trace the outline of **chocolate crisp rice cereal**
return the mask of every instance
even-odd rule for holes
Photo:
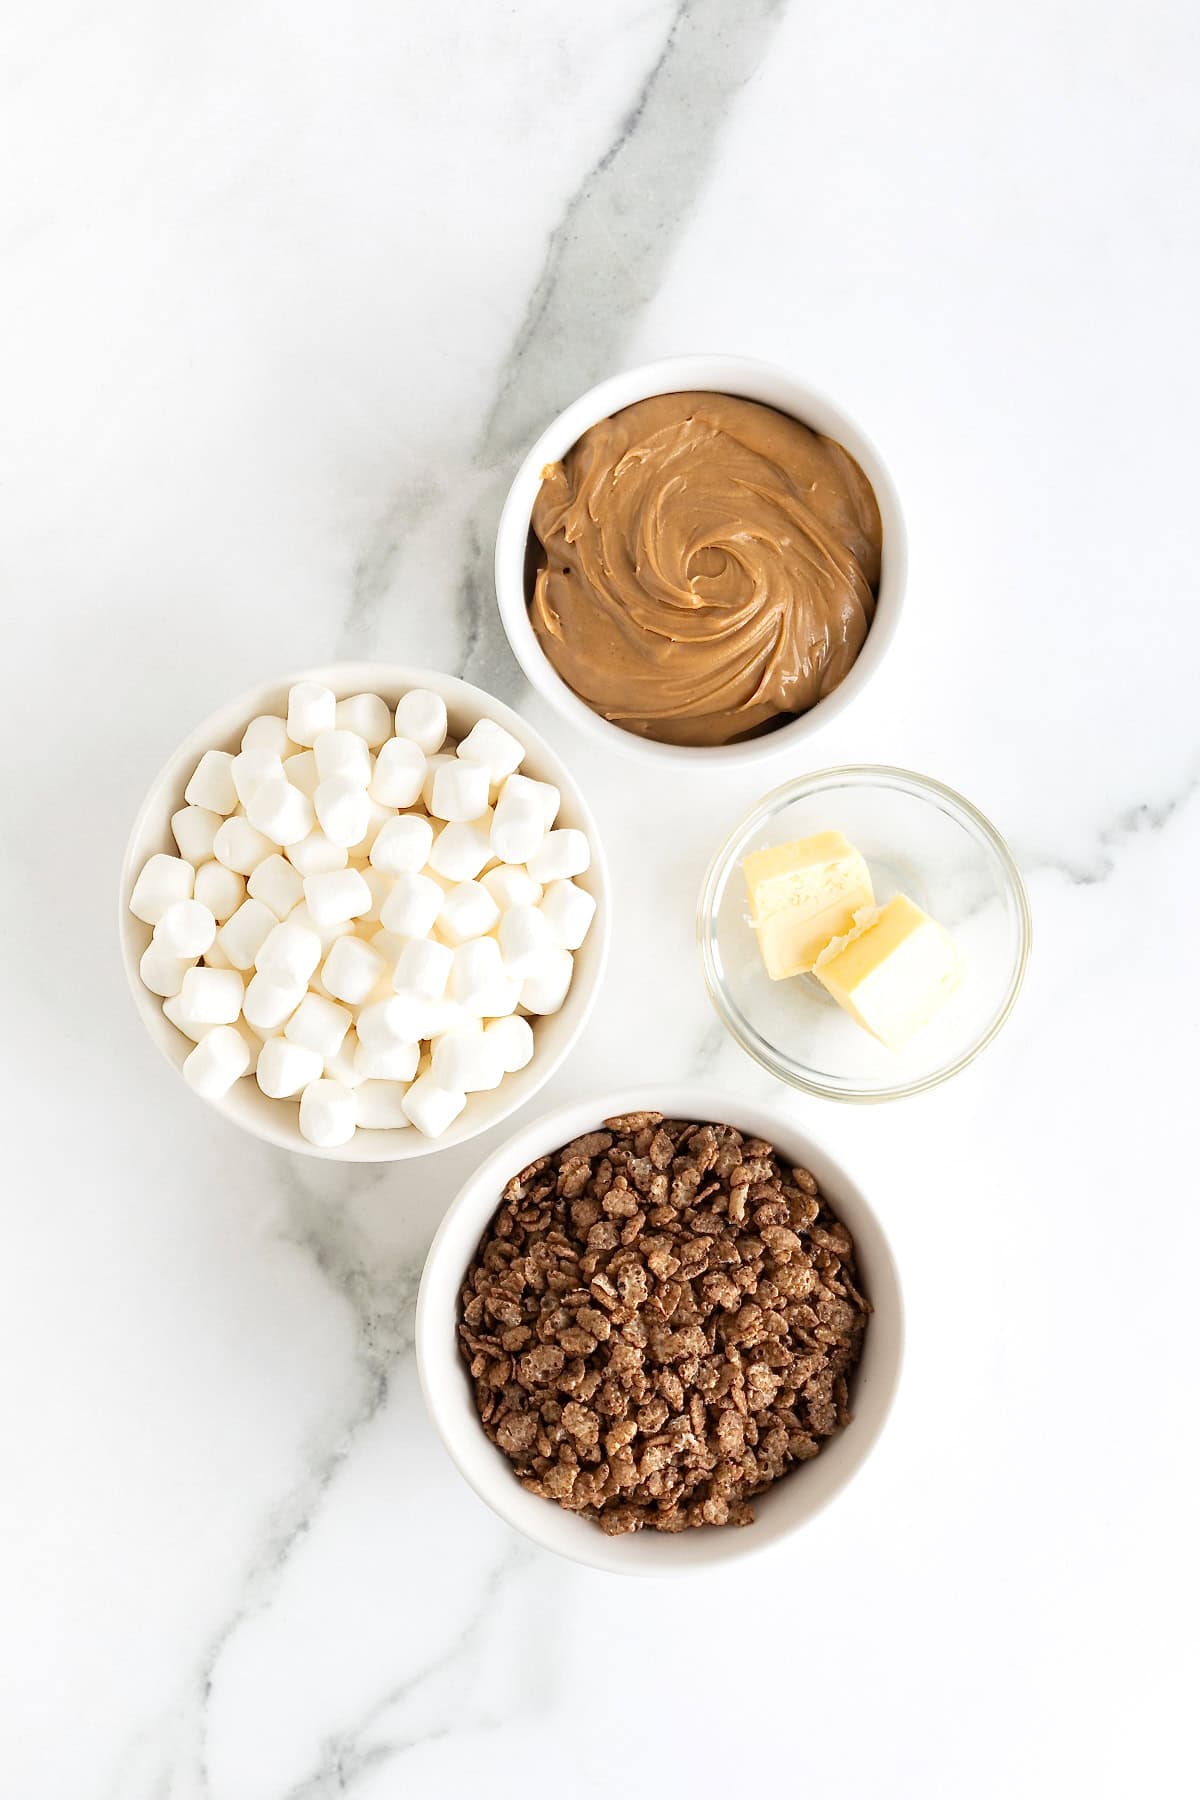
[[[464,1280],[458,1331],[482,1423],[527,1489],[597,1521],[605,1533],[751,1522],[750,1502],[849,1421],[848,1383],[860,1357],[870,1306],[858,1288],[851,1235],[822,1198],[810,1172],[788,1168],[772,1145],[720,1124],[670,1121],[654,1111],[618,1116],[523,1170],[510,1181]]]

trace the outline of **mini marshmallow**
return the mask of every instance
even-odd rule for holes
[[[475,1017],[456,1002],[443,998],[428,1002],[423,1024],[425,1028],[423,1033],[424,1039],[433,1040],[471,1021]],[[428,1057],[424,1065],[428,1067]]]
[[[502,864],[480,876],[481,883],[492,896],[501,911],[505,911],[514,906],[539,904],[543,895],[542,885],[534,881],[523,866]]]
[[[371,893],[372,903],[367,912],[358,917],[359,929],[368,924],[379,924],[381,916],[381,909],[392,889],[394,878],[368,863],[359,870]]]
[[[496,804],[490,836],[491,853],[504,862],[515,864],[527,863],[540,847],[546,833],[543,808],[537,795],[510,792],[514,781],[522,778],[514,777],[504,784]]]
[[[288,859],[301,877],[344,869],[348,862],[348,852],[345,846],[333,844],[318,826],[298,843],[288,846],[286,853]]]
[[[510,733],[494,721],[484,718],[478,720],[458,746],[456,755],[463,760],[479,763],[487,769],[490,783],[498,783],[513,773],[523,760],[526,753],[523,745]]]
[[[242,1016],[233,1026],[242,1038],[249,1052],[249,1061],[245,1073],[252,1075],[256,1072],[258,1061],[265,1042],[279,1035],[278,1033],[255,1032]],[[225,1028],[215,1027],[217,1031]]]
[[[149,858],[135,882],[129,901],[129,909],[134,916],[153,927],[170,906],[178,900],[192,898],[196,871],[191,862],[162,853],[157,853]]]
[[[228,752],[209,750],[204,753],[185,789],[184,798],[189,803],[224,816],[232,814],[238,802],[232,772],[233,756]]]
[[[214,854],[216,859],[226,867],[244,876],[248,876],[258,864],[274,851],[276,845],[251,823],[247,817],[236,816],[224,820],[214,837]]]
[[[208,1033],[221,1027],[193,1020],[182,1005],[179,995],[163,997],[162,1006],[163,1014],[176,1029],[194,1042],[198,1042]]]
[[[501,794],[507,793],[510,800],[523,799],[536,799],[542,809],[544,829],[548,832],[553,826],[561,805],[561,795],[559,789],[552,784],[532,779],[518,774],[508,778],[502,787]]]
[[[247,817],[253,826],[271,840],[272,845],[289,846],[303,841],[314,828],[314,802],[281,775],[265,779],[254,791],[247,804]]]
[[[478,1024],[470,1024],[451,1031],[440,1037],[434,1047],[431,1068],[434,1080],[447,1089],[468,1093],[493,1089],[499,1085],[505,1073],[500,1045],[492,1040],[488,1040]]]
[[[180,994],[185,974],[190,971],[192,965],[189,960],[175,955],[161,943],[152,941],[143,952],[139,962],[139,973],[143,984],[150,992],[163,999],[172,999]]]
[[[333,843],[348,847],[359,842],[366,832],[370,818],[370,802],[365,788],[346,775],[340,774],[322,780],[314,798],[317,818],[326,836]]]
[[[348,868],[340,870],[304,876],[305,902],[314,921],[320,926],[336,924],[366,913],[372,906],[371,890],[359,871]]]
[[[367,794],[367,829],[354,845],[353,853],[364,860],[371,855],[376,839],[385,825],[390,823],[396,816],[396,808],[392,806],[381,806],[379,799],[371,799],[371,794]]]
[[[382,1080],[368,1079],[354,1090],[357,1126],[367,1129],[397,1129],[410,1127],[411,1122],[403,1109],[403,1099],[407,1087],[399,1080]]]
[[[358,1005],[368,999],[386,969],[385,960],[372,945],[352,934],[337,941],[329,951],[321,970],[323,985],[329,994],[352,1005]]]
[[[349,920],[337,921],[331,924],[320,924],[313,917],[306,903],[302,901],[289,916],[289,921],[301,925],[317,934],[321,942],[322,954],[326,954],[335,941],[344,936],[352,934],[356,928],[354,922]]]
[[[431,1138],[440,1137],[461,1113],[467,1104],[465,1094],[448,1090],[440,1086],[430,1073],[418,1077],[406,1091],[401,1103],[403,1110],[413,1125],[424,1135]]]
[[[393,1047],[399,1044],[418,1043],[432,1034],[431,1028],[437,1021],[437,1004],[408,989],[403,989],[385,999],[363,1007],[357,1018],[357,1030],[361,1042],[370,1046]]]
[[[247,899],[231,916],[217,933],[217,942],[234,969],[245,970],[251,967],[263,942],[278,922],[270,909],[257,899]]]
[[[218,933],[218,937],[203,954],[202,961],[207,967],[222,968],[232,968],[233,964],[220,945]]]
[[[335,1054],[325,1060],[324,1068],[327,1075],[342,1082],[346,1086],[352,1088],[357,1086],[364,1078],[357,1073],[354,1066],[354,1060],[359,1047],[356,1031],[351,1027],[346,1032]]]
[[[533,1056],[535,1047],[533,1031],[525,1018],[513,1015],[492,1020],[484,1026],[484,1036],[498,1048],[505,1073],[514,1073],[527,1066]]]
[[[407,1082],[415,1076],[420,1058],[420,1047],[418,1043],[388,1043],[384,1042],[364,1043],[360,1041],[355,1053],[354,1064],[355,1072],[360,1080],[382,1080]]]
[[[336,697],[329,688],[315,682],[302,682],[294,685],[289,692],[287,708],[287,733],[292,742],[307,747],[312,747],[319,736],[334,729],[336,724]]]
[[[250,896],[263,902],[282,921],[301,902],[303,895],[302,880],[294,865],[283,856],[277,853],[268,857],[254,869],[247,882],[247,891]]]
[[[323,952],[320,935],[300,921],[290,918],[275,926],[262,942],[254,958],[256,970],[280,986],[305,988],[321,960]]]
[[[314,744],[314,754],[319,778],[322,783],[336,776],[345,776],[365,789],[372,775],[370,750],[364,737],[354,732],[342,729],[335,729],[321,735]]]
[[[429,809],[434,816],[452,822],[465,822],[475,819],[487,809],[490,790],[488,770],[481,764],[448,757],[435,771]]]
[[[573,959],[569,951],[562,949],[553,949],[544,953],[536,968],[526,976],[521,985],[520,1003],[528,1012],[539,1015],[554,1014],[561,1008],[571,982],[573,971]]]
[[[248,1070],[251,1062],[251,1052],[246,1042],[236,1029],[227,1025],[210,1031],[196,1045],[182,1064],[182,1075],[195,1092],[205,1098],[214,1100],[223,1097]]]
[[[180,990],[181,1003],[186,1013],[199,1023],[218,1024],[233,1024],[242,1009],[244,990],[242,978],[236,969],[226,970],[200,966],[191,968],[185,974]]]
[[[439,696],[427,690],[413,689],[401,698],[397,705],[395,715],[395,733],[397,738],[404,737],[412,740],[427,755],[437,752],[445,741],[448,721],[445,704]]]
[[[381,921],[385,929],[406,937],[425,938],[432,928],[442,905],[443,891],[437,882],[422,874],[405,871],[397,874],[394,885],[381,910]]]
[[[413,813],[391,818],[382,825],[370,849],[370,862],[376,868],[390,875],[420,871],[428,860],[434,841],[433,827],[427,818]]]
[[[326,1063],[336,1057],[353,1017],[347,1009],[320,995],[309,993],[302,999],[284,1027],[284,1036],[288,1041],[316,1051]]]
[[[406,807],[414,804],[420,796],[426,775],[426,756],[419,746],[406,738],[396,737],[388,740],[379,749],[368,790],[372,798],[381,804],[393,807]]]
[[[446,824],[436,837],[428,858],[428,869],[452,883],[475,879],[493,855],[491,840],[492,824],[490,814],[484,814],[480,820],[468,822],[454,822]]]
[[[495,939],[482,936],[455,948],[447,986],[449,998],[461,1005],[471,1014],[483,1015],[489,994],[504,977],[504,970],[499,946]]]
[[[323,1075],[324,1064],[318,1052],[294,1043],[281,1036],[272,1038],[263,1044],[259,1053],[255,1072],[259,1087],[269,1097],[279,1099],[292,1097]]]
[[[306,1139],[318,1147],[333,1148],[350,1141],[355,1131],[356,1106],[353,1093],[340,1082],[329,1078],[321,1078],[309,1084],[302,1092],[299,1113],[299,1130]]]
[[[408,989],[431,1001],[437,1001],[443,998],[453,959],[453,952],[449,945],[429,939],[413,939],[406,942],[395,962],[393,986],[397,990]]]
[[[581,831],[573,829],[550,830],[539,848],[528,860],[528,869],[533,878],[546,884],[585,872],[590,865],[590,847],[586,835]]]
[[[286,721],[279,716],[267,714],[256,717],[246,727],[241,742],[241,751],[260,750],[271,752],[281,759],[290,757],[294,748],[287,732]]]
[[[378,694],[362,693],[337,702],[335,713],[335,730],[354,733],[363,738],[371,750],[377,750],[391,735],[393,727],[391,709]]]
[[[253,747],[248,750],[243,750],[233,758],[231,769],[238,800],[243,807],[247,807],[252,796],[265,780],[272,779],[283,780],[284,776],[282,759],[274,752],[266,749]]]
[[[247,891],[246,881],[241,875],[214,860],[197,868],[194,886],[194,897],[209,909],[220,926],[243,904]]]
[[[394,966],[407,943],[411,941],[406,937],[381,928],[371,935],[370,941],[388,964]]]
[[[552,941],[559,947],[572,951],[577,950],[584,942],[596,911],[596,902],[592,895],[568,879],[554,881],[546,890],[539,909],[546,921]]]
[[[284,1026],[306,996],[305,985],[278,981],[270,975],[259,972],[254,975],[246,986],[243,1003],[243,1009],[247,1022],[257,1031],[271,1031]]]
[[[216,933],[216,921],[210,909],[194,899],[176,901],[168,908],[154,928],[154,939],[169,954],[182,959],[194,959],[203,955],[213,943]]]
[[[511,975],[522,979],[536,972],[543,955],[554,947],[546,919],[538,908],[526,905],[512,907],[502,916],[497,935],[506,971]]]
[[[522,979],[507,976],[491,985],[483,999],[478,1016],[485,1019],[494,1019],[511,1015],[521,1003]]]
[[[302,751],[283,760],[283,774],[290,784],[311,799],[314,795],[319,782],[315,753],[311,749]]]
[[[451,752],[447,751],[427,757],[425,774],[422,784],[420,799],[426,811],[431,811],[434,785],[440,769],[456,760]]]
[[[465,881],[450,888],[444,896],[437,920],[437,929],[445,944],[458,946],[473,938],[484,936],[495,926],[500,916],[499,908],[490,893],[477,881]]]
[[[364,864],[369,858],[369,854],[382,828],[396,817],[394,809],[383,806],[368,796],[367,826],[361,837],[351,849],[351,859]]]
[[[252,1045],[255,1059],[264,1042],[283,1037],[283,1026],[278,1024],[269,1027],[264,1025],[252,1026],[243,1015],[236,1023],[235,1028],[239,1029]]]
[[[330,995],[323,982],[320,968],[311,977],[308,986],[308,991],[322,997],[333,1000],[334,996]]]
[[[197,867],[212,858],[215,835],[221,824],[221,815],[204,808],[188,805],[175,812],[171,819],[172,832],[182,858]]]

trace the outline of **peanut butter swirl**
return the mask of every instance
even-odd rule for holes
[[[858,464],[840,445],[767,406],[719,393],[687,392],[644,399],[588,429],[562,462],[547,466],[531,517],[535,566],[530,617],[542,647],[558,673],[595,712],[633,732],[676,745],[719,745],[759,733],[786,716],[802,713],[838,687],[860,651],[873,616],[881,562],[882,526],[874,492]]]

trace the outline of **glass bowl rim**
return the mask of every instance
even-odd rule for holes
[[[1012,1012],[1023,981],[1032,945],[1032,916],[1023,876],[1005,839],[987,817],[961,793],[937,779],[899,766],[882,764],[840,764],[795,777],[769,791],[733,825],[710,860],[701,885],[697,913],[697,937],[704,983],[714,1010],[734,1041],[762,1068],[787,1085],[819,1097],[854,1104],[875,1104],[911,1096],[942,1084],[968,1067],[998,1034]],[[1017,914],[1018,948],[1004,998],[985,1029],[955,1060],[921,1077],[879,1088],[834,1086],[779,1053],[733,1007],[716,959],[715,895],[728,874],[736,847],[760,823],[793,801],[837,785],[907,788],[923,800],[940,799],[972,825],[995,853]]]

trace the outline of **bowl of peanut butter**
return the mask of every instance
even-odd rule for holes
[[[689,355],[611,376],[565,409],[538,438],[517,473],[502,511],[496,546],[496,596],[509,642],[531,683],[564,717],[591,734],[660,762],[702,757],[710,765],[734,765],[791,750],[848,705],[882,661],[896,629],[906,580],[906,537],[898,497],[882,458],[860,428],[833,402],[775,365],[736,357]]]

